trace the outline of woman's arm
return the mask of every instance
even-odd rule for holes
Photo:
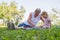
[[[32,16],[31,12],[30,14],[27,21],[30,22],[28,23],[32,25],[32,27],[35,26],[33,22],[31,20]]]

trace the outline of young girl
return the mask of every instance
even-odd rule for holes
[[[50,28],[51,26],[51,20],[50,20],[46,11],[43,11],[41,15],[41,17],[44,23],[43,28]]]

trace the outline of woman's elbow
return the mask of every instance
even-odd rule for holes
[[[29,22],[29,18],[27,21]]]

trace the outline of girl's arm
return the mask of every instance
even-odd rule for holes
[[[51,26],[51,20],[48,20],[49,24],[50,22],[50,28]]]
[[[43,16],[41,16],[40,19],[44,22]]]
[[[51,20],[50,22],[50,28],[51,26]]]

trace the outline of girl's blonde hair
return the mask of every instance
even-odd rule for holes
[[[41,15],[41,16],[46,15],[48,16],[47,12],[45,11],[43,11]]]

